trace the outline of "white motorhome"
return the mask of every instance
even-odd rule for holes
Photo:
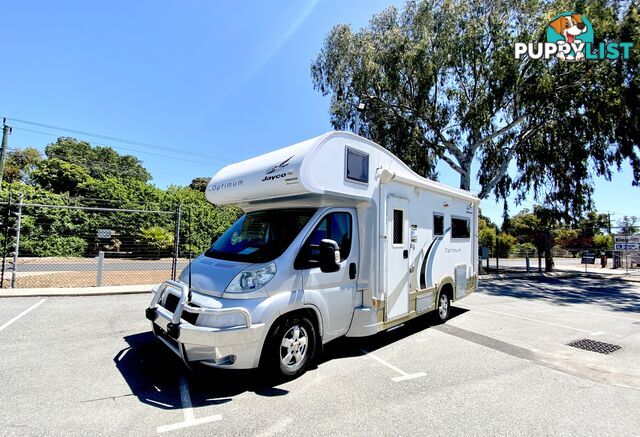
[[[222,169],[212,178],[206,190],[207,199],[215,205],[236,204],[246,213],[185,269],[177,281],[167,281],[156,288],[147,313],[156,336],[188,364],[195,362],[214,367],[244,369],[264,365],[290,376],[301,374],[326,343],[340,336],[369,336],[436,309],[441,320],[449,318],[451,302],[467,296],[476,289],[478,260],[477,228],[479,199],[468,192],[420,177],[386,149],[364,138],[345,132],[332,132]]]

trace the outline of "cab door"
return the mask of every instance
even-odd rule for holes
[[[294,268],[302,270],[302,287],[305,294],[315,294],[325,306],[327,319],[323,319],[325,331],[325,340],[337,337],[346,333],[350,326],[355,306],[357,285],[357,270],[359,254],[357,218],[355,209],[341,209],[328,210],[320,219],[304,243],[294,264]],[[319,246],[322,239],[332,239],[338,244],[340,252],[339,270],[332,272],[321,272],[319,265]]]

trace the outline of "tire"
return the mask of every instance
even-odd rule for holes
[[[317,337],[315,325],[304,315],[295,315],[281,320],[271,334],[265,352],[265,367],[279,375],[288,378],[294,378],[303,374],[315,358]]]
[[[446,292],[442,291],[438,299],[438,306],[436,312],[437,312],[438,320],[441,322],[445,322],[449,319],[451,312],[451,304],[449,296]]]

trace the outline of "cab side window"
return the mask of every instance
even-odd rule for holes
[[[294,263],[294,268],[299,269],[305,269],[319,266],[319,250],[321,239],[330,239],[336,241],[340,249],[341,262],[348,258],[351,249],[352,231],[352,221],[351,214],[347,212],[334,212],[327,215],[323,218],[313,231],[301,249]]]

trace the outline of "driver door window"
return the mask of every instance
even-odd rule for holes
[[[352,221],[351,214],[347,212],[335,212],[329,214],[324,217],[312,232],[303,246],[294,263],[294,268],[299,269],[306,269],[315,267],[319,267],[319,247],[322,239],[329,239],[333,240],[338,244],[340,251],[341,262],[348,258],[351,249],[352,231]]]

